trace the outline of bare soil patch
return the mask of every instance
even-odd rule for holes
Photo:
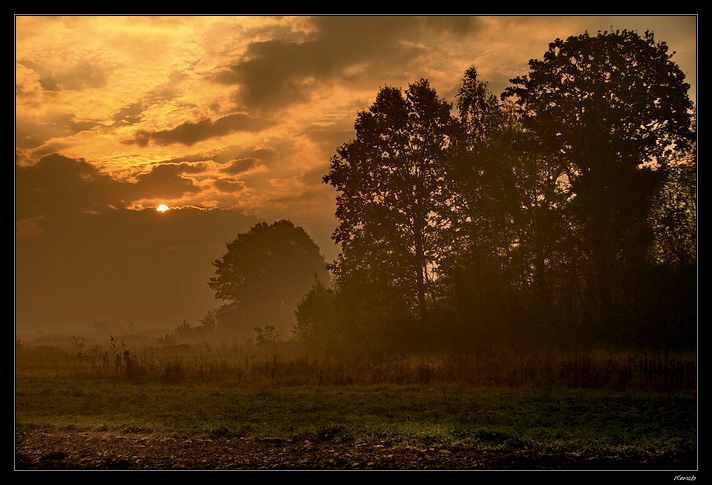
[[[696,456],[647,457],[643,456],[588,456],[580,454],[544,454],[526,450],[487,450],[471,447],[414,446],[401,443],[369,443],[301,440],[295,439],[195,436],[157,433],[120,433],[115,431],[67,430],[21,427],[16,432],[15,470],[696,470]]]

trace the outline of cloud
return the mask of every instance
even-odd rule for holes
[[[97,127],[101,123],[91,120],[78,120],[74,113],[66,112],[54,114],[48,114],[42,122],[38,122],[28,119],[21,114],[17,115],[16,124],[16,147],[20,149],[32,149],[40,146],[54,138],[59,139],[72,136],[83,131]]]
[[[231,194],[238,194],[243,192],[246,188],[246,183],[243,181],[220,178],[221,179],[214,180],[212,186],[217,190],[222,193]]]
[[[162,198],[171,199],[177,199],[188,193],[194,193],[200,191],[199,187],[195,185],[193,181],[182,176],[184,174],[193,174],[202,172],[205,168],[203,164],[175,163],[167,163],[154,166],[150,171],[138,174],[136,177],[137,182],[134,186],[136,190],[133,191],[135,197],[154,199]]]
[[[323,176],[327,174],[329,170],[329,166],[328,163],[324,163],[324,164],[307,170],[301,174],[298,178],[299,181],[306,186],[315,186],[319,187],[324,184],[323,180]]]
[[[258,132],[272,125],[270,121],[253,117],[242,113],[238,113],[225,116],[214,121],[206,119],[196,122],[188,121],[172,129],[152,132],[141,129],[129,143],[134,143],[142,147],[146,146],[151,142],[160,145],[180,144],[191,146],[199,142],[237,132]]]
[[[446,32],[465,32],[477,24],[477,20],[469,17],[449,17],[439,18],[399,16],[318,16],[310,19],[313,30],[307,34],[252,42],[234,61],[210,74],[210,79],[216,83],[238,86],[234,99],[240,105],[252,109],[268,109],[283,108],[310,100],[315,90],[323,83],[327,83],[341,76],[341,80],[361,76],[388,77],[395,73],[400,79],[410,66],[417,65],[420,58],[428,53],[418,34],[425,29],[434,37]]]
[[[98,88],[102,87],[106,84],[108,77],[107,69],[89,61],[81,61],[75,64],[60,70],[53,70],[45,68],[34,62],[27,60],[18,60],[18,63],[35,71],[38,77],[38,81],[42,89],[49,92],[57,92],[65,90],[78,91],[90,88]]]
[[[58,154],[53,154],[41,158],[37,164],[28,167],[16,166],[16,219],[20,220],[62,212],[74,212],[103,210],[107,207],[122,207],[127,205],[126,191],[123,184],[104,174],[91,164],[83,160],[74,160]]]
[[[142,121],[144,108],[143,102],[137,101],[126,106],[114,114],[113,119],[115,126],[130,125],[137,124]]]
[[[51,154],[40,159],[38,163],[32,166],[16,166],[16,221],[22,221],[46,215],[89,212],[102,213],[120,208],[130,208],[135,201],[142,199],[179,198],[185,194],[194,193],[199,190],[193,181],[182,175],[200,173],[205,167],[200,164],[178,163],[157,164],[147,171],[137,174],[134,181],[118,180],[100,170],[84,160],[76,160],[57,154]]]
[[[259,166],[260,164],[258,159],[254,157],[246,157],[248,158],[236,159],[231,161],[227,167],[221,169],[221,172],[232,175],[240,174],[246,172]]]

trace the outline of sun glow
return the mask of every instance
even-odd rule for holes
[[[161,204],[155,209],[160,212],[164,212],[169,210],[169,207],[163,204]]]

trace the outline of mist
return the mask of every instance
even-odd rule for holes
[[[56,214],[33,222],[35,229],[30,235],[25,227],[16,247],[16,328],[18,335],[61,334],[84,332],[109,334],[118,332],[154,334],[169,331],[184,321],[194,322],[216,306],[214,295],[207,283],[213,272],[212,262],[225,252],[225,243],[260,220],[229,210],[205,210],[186,208],[159,213],[155,210],[115,210],[102,213],[70,213]]]

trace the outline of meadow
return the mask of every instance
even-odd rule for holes
[[[687,470],[696,468],[697,438],[696,358],[687,354],[600,351],[486,350],[457,355],[310,355],[292,351],[281,354],[207,346],[133,347],[115,339],[87,347],[76,338],[71,346],[21,345],[16,346],[15,415],[18,437],[33,432],[92,430],[134,435],[204,437],[214,440],[286,440],[291,443],[321,443],[325,446],[380,447],[426,448],[440,452],[466,450],[482,458],[482,453],[513,452],[557,458],[547,461],[549,468],[598,466],[602,467]],[[35,449],[35,462],[19,441],[26,468],[37,464],[41,452]],[[349,468],[349,464],[312,463],[313,468]],[[440,468],[464,467],[447,461],[440,462]],[[535,460],[519,467],[538,466]],[[467,467],[477,468],[474,458]]]

